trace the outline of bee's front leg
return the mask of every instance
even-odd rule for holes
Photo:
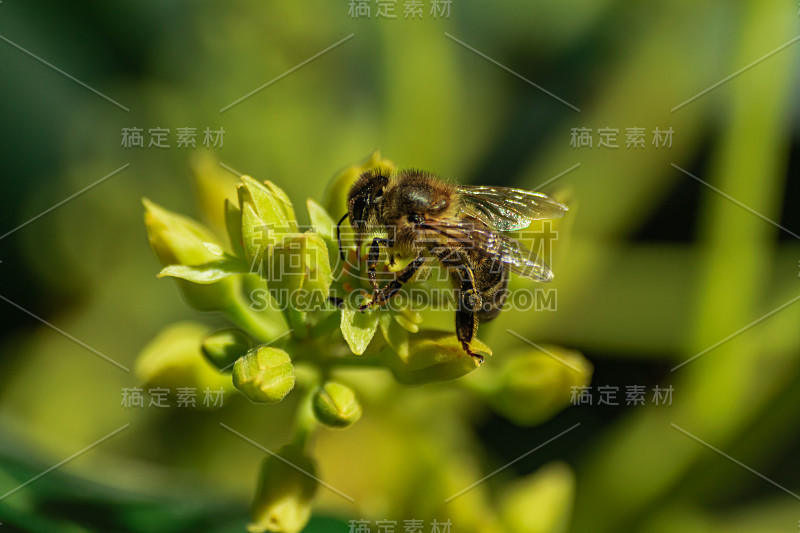
[[[380,245],[389,246],[390,244],[388,239],[375,238],[372,242],[368,254],[367,263],[369,279],[376,294],[380,291],[380,288],[377,281],[376,272],[376,267],[380,257]]]
[[[376,293],[370,301],[360,306],[359,310],[364,312],[370,307],[378,305],[383,305],[385,302],[399,291],[403,284],[409,281],[421,267],[426,259],[422,256],[418,256],[401,271],[397,274],[396,278],[390,282],[381,289],[378,289],[376,284]]]

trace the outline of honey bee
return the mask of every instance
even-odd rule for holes
[[[368,274],[374,293],[370,301],[361,306],[362,313],[372,306],[383,305],[431,259],[437,260],[445,270],[457,293],[458,306],[455,317],[455,333],[465,352],[481,363],[484,357],[471,349],[470,344],[477,331],[478,323],[494,319],[503,308],[508,290],[509,272],[543,282],[552,281],[553,274],[548,265],[522,244],[505,233],[527,228],[533,220],[561,218],[568,211],[566,206],[545,194],[510,187],[455,185],[447,182],[430,173],[413,169],[401,171],[393,175],[382,169],[374,169],[363,172],[348,191],[347,212],[337,223],[337,237],[342,258],[341,225],[348,217],[353,228],[357,251],[368,236],[379,233],[386,236],[372,238],[367,257]],[[387,247],[393,262],[394,256],[414,258],[384,287],[378,286],[376,267],[380,257],[380,246]]]

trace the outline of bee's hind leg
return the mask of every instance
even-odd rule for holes
[[[465,352],[476,360],[478,364],[483,363],[484,357],[471,349],[470,344],[477,326],[475,314],[468,310],[458,310],[456,313],[456,334]]]
[[[469,354],[479,365],[484,361],[484,357],[471,349],[470,344],[478,328],[478,321],[475,312],[481,308],[481,300],[480,296],[474,289],[470,276],[462,280],[459,292],[459,306],[455,315],[455,327],[457,337],[466,353]]]

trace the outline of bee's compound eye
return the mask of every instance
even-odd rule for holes
[[[367,202],[363,197],[360,197],[355,200],[353,207],[353,211],[352,216],[354,223],[363,222],[366,220]]]

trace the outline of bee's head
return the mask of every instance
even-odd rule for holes
[[[388,182],[388,177],[383,169],[374,169],[363,172],[348,192],[348,212],[351,224],[357,231],[366,231],[368,226],[377,223],[377,217],[383,197],[384,190]]]
[[[356,244],[360,245],[365,235],[369,232],[370,228],[378,224],[379,213],[383,200],[384,190],[389,181],[388,172],[384,169],[376,168],[362,173],[352,186],[348,194],[347,201],[348,212],[340,222],[349,217],[351,225],[356,233]]]

